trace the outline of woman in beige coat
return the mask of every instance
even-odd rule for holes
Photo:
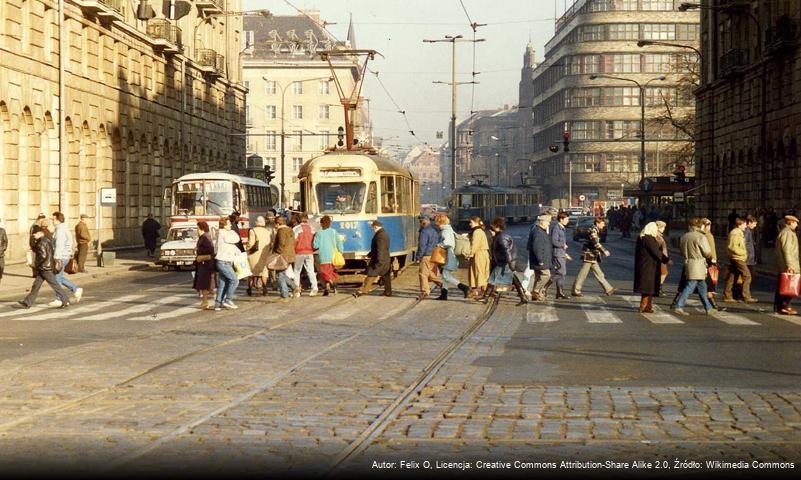
[[[783,218],[779,223],[778,227],[780,231],[776,241],[776,253],[777,273],[780,274],[785,272],[796,273],[801,273],[801,262],[799,259],[799,248],[798,237],[795,232],[799,222],[798,218],[788,215]],[[779,295],[778,284],[774,302],[774,312],[784,315],[796,315],[798,312],[790,306],[793,297],[786,297]]]
[[[490,273],[490,266],[489,247],[487,237],[482,220],[478,217],[470,217],[470,226],[472,231],[470,235],[470,243],[471,247],[468,272],[470,289],[469,296],[475,298],[480,298],[484,293],[487,287]]]
[[[260,280],[263,297],[267,295],[267,280],[270,273],[266,267],[267,257],[269,256],[275,235],[274,228],[267,228],[265,217],[259,216],[256,220],[256,226],[249,231],[246,247],[248,254],[248,261],[253,275],[249,278],[247,292],[248,296],[252,296],[252,289],[257,288]]]

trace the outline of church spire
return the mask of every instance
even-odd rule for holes
[[[347,38],[349,45],[350,48],[353,49],[357,48],[356,46],[355,31],[353,23],[352,14],[351,12],[350,16],[349,27],[348,26]]]

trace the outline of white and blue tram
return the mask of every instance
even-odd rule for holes
[[[468,230],[470,217],[476,216],[482,219],[488,225],[493,218],[502,217],[508,222],[531,222],[540,214],[541,207],[540,203],[541,199],[539,188],[531,186],[511,187],[499,187],[478,183],[460,187],[452,192],[451,203],[451,220],[457,230]]]
[[[333,151],[309,160],[301,167],[298,177],[300,185],[301,209],[311,216],[320,217],[327,214],[333,219],[332,226],[343,236],[344,250],[343,254],[350,268],[362,268],[369,252],[373,233],[369,222],[378,219],[390,237],[390,255],[397,260],[396,268],[400,269],[412,262],[417,246],[418,215],[420,210],[418,181],[410,171],[387,158],[358,151]]]

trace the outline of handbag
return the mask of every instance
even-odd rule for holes
[[[78,272],[78,265],[74,258],[70,258],[70,259],[65,267],[65,272],[68,274],[74,274]]]
[[[801,292],[801,274],[786,272],[780,273],[779,286],[779,295],[785,297],[797,297]]]
[[[56,259],[54,262],[53,272],[56,274],[61,273],[64,267],[63,262],[61,259]]]
[[[448,255],[447,253],[447,249],[439,246],[435,246],[432,251],[431,258],[431,263],[439,265],[443,265],[447,263],[447,259]]]
[[[344,257],[337,247],[336,238],[333,238],[333,253],[332,264],[335,269],[341,268],[345,266],[345,261]]]
[[[289,265],[287,260],[281,255],[277,253],[273,253],[268,256],[266,264],[266,269],[274,271],[283,271],[288,269]]]
[[[243,252],[236,256],[234,263],[234,269],[238,279],[241,280],[251,276],[252,272],[247,258],[247,254]]]
[[[719,267],[716,265],[710,265],[707,270],[711,285],[713,286],[717,286],[719,281]]]
[[[202,263],[210,261],[213,259],[212,255],[208,254],[204,254],[206,255],[197,255],[196,258],[196,263]]]

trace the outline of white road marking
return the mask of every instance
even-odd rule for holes
[[[641,313],[648,321],[654,324],[683,324],[685,323],[672,314],[664,311],[659,306],[653,305],[654,313]],[[640,296],[621,296],[624,300],[632,306],[639,309]]]
[[[129,321],[159,321],[177,317],[193,313],[203,312],[200,308],[200,303],[198,301],[189,306],[178,307],[164,312],[125,319]],[[207,312],[212,314],[215,312]]]
[[[3,318],[17,316],[25,316],[29,318],[22,318],[18,320],[35,320],[35,318],[30,318],[31,316],[36,314],[40,312],[48,310],[50,308],[43,305],[39,306],[34,306],[29,309],[24,309],[20,306],[19,308],[14,307],[9,311],[0,314],[0,318]]]
[[[794,315],[784,315],[776,313],[772,313],[771,316],[779,319],[785,321],[801,326],[801,317]]]
[[[80,320],[80,318],[74,318],[83,314],[96,311],[104,308],[117,306],[121,303],[132,301],[145,297],[146,295],[138,294],[121,297],[113,300],[109,300],[98,302],[84,300],[78,307],[74,302],[67,309],[54,308],[49,313],[43,314],[38,314],[29,320],[43,321],[58,319],[73,319]]]
[[[528,324],[545,323],[551,323],[559,321],[555,307],[551,304],[546,304],[530,303],[532,302],[526,304],[526,320]]]
[[[582,304],[581,306],[588,319],[588,323],[601,324],[610,324],[623,323],[621,319],[615,314],[607,309],[608,308]]]
[[[187,293],[187,294],[174,295],[150,301],[146,300],[145,302],[119,311],[103,312],[78,319],[84,321],[94,321],[114,319],[120,318],[127,315],[144,313],[152,310],[162,305],[174,302],[189,297],[197,297],[196,294]],[[145,298],[152,298],[151,295]]]
[[[718,311],[711,316],[711,317],[721,321],[730,325],[743,326],[748,326],[761,325],[760,323],[754,322],[743,316],[726,311]],[[705,311],[700,300],[688,300],[687,305],[695,307],[700,313],[705,313]]]

